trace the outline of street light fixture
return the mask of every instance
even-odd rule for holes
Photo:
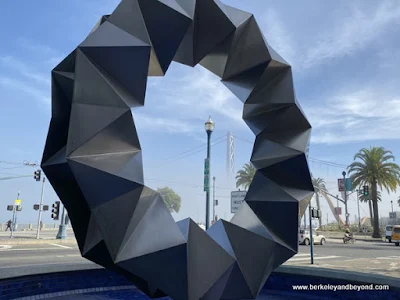
[[[205,226],[207,231],[209,224],[209,211],[210,191],[210,184],[209,186],[210,178],[210,138],[215,126],[215,123],[211,120],[211,116],[205,123],[205,128],[207,135],[207,157],[205,165],[205,180],[204,184],[205,186],[204,188],[206,192],[206,222]]]

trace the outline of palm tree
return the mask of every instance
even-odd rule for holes
[[[373,215],[372,202],[370,197],[366,197],[362,194],[360,194],[359,199],[360,202],[368,203],[369,207],[370,219],[371,225],[372,227],[373,221]],[[380,191],[377,191],[377,198],[378,202],[382,202],[381,193]],[[360,190],[362,190],[361,187]]]
[[[400,167],[394,162],[395,158],[391,151],[386,150],[382,147],[370,147],[369,149],[365,148],[361,149],[354,157],[354,162],[348,166],[348,171],[354,186],[370,185],[371,189],[371,197],[373,208],[373,232],[372,237],[376,238],[380,238],[378,205],[378,186],[382,191],[383,187],[388,193],[395,192],[398,185],[400,185]]]
[[[245,189],[246,190],[248,189],[252,181],[256,171],[255,167],[253,166],[251,162],[250,163],[246,163],[241,170],[238,171],[236,177],[235,176],[236,182],[236,186],[237,188],[241,187]]]
[[[326,191],[326,188],[324,179],[320,178],[314,178],[312,175],[312,183],[314,187],[316,197],[317,209],[320,210],[320,208],[319,195],[320,191]],[[322,226],[322,220],[323,219],[319,218],[319,228],[323,227]]]

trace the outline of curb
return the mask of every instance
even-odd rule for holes
[[[30,245],[43,244],[76,244],[76,240],[74,239],[66,239],[62,240],[58,239],[38,239],[40,240],[32,239],[23,239],[19,240],[18,238],[16,239],[0,239],[0,245],[27,245],[32,244]]]

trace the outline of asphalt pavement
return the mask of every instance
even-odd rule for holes
[[[290,265],[319,267],[362,272],[385,275],[400,278],[400,248],[391,243],[358,241],[354,244],[345,244],[340,240],[327,238],[327,243],[324,245],[314,245],[314,265],[310,264],[310,246],[299,245],[298,254],[288,260],[285,264]],[[81,256],[78,248],[76,242],[62,243],[58,240],[43,240],[42,243],[28,244],[17,244],[7,243],[7,240],[0,240],[0,268],[26,266],[24,267],[57,264],[85,263],[89,262]]]
[[[396,277],[400,277],[400,247],[396,247],[393,243],[356,241],[356,244],[344,244],[343,241],[336,239],[327,239],[326,245],[314,245],[314,262],[313,267],[320,267],[371,273]],[[310,246],[299,245],[298,254],[288,260],[285,264],[290,265],[311,266]]]

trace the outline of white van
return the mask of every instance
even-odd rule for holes
[[[391,243],[392,231],[393,225],[387,225],[385,229],[385,239],[390,243]]]

